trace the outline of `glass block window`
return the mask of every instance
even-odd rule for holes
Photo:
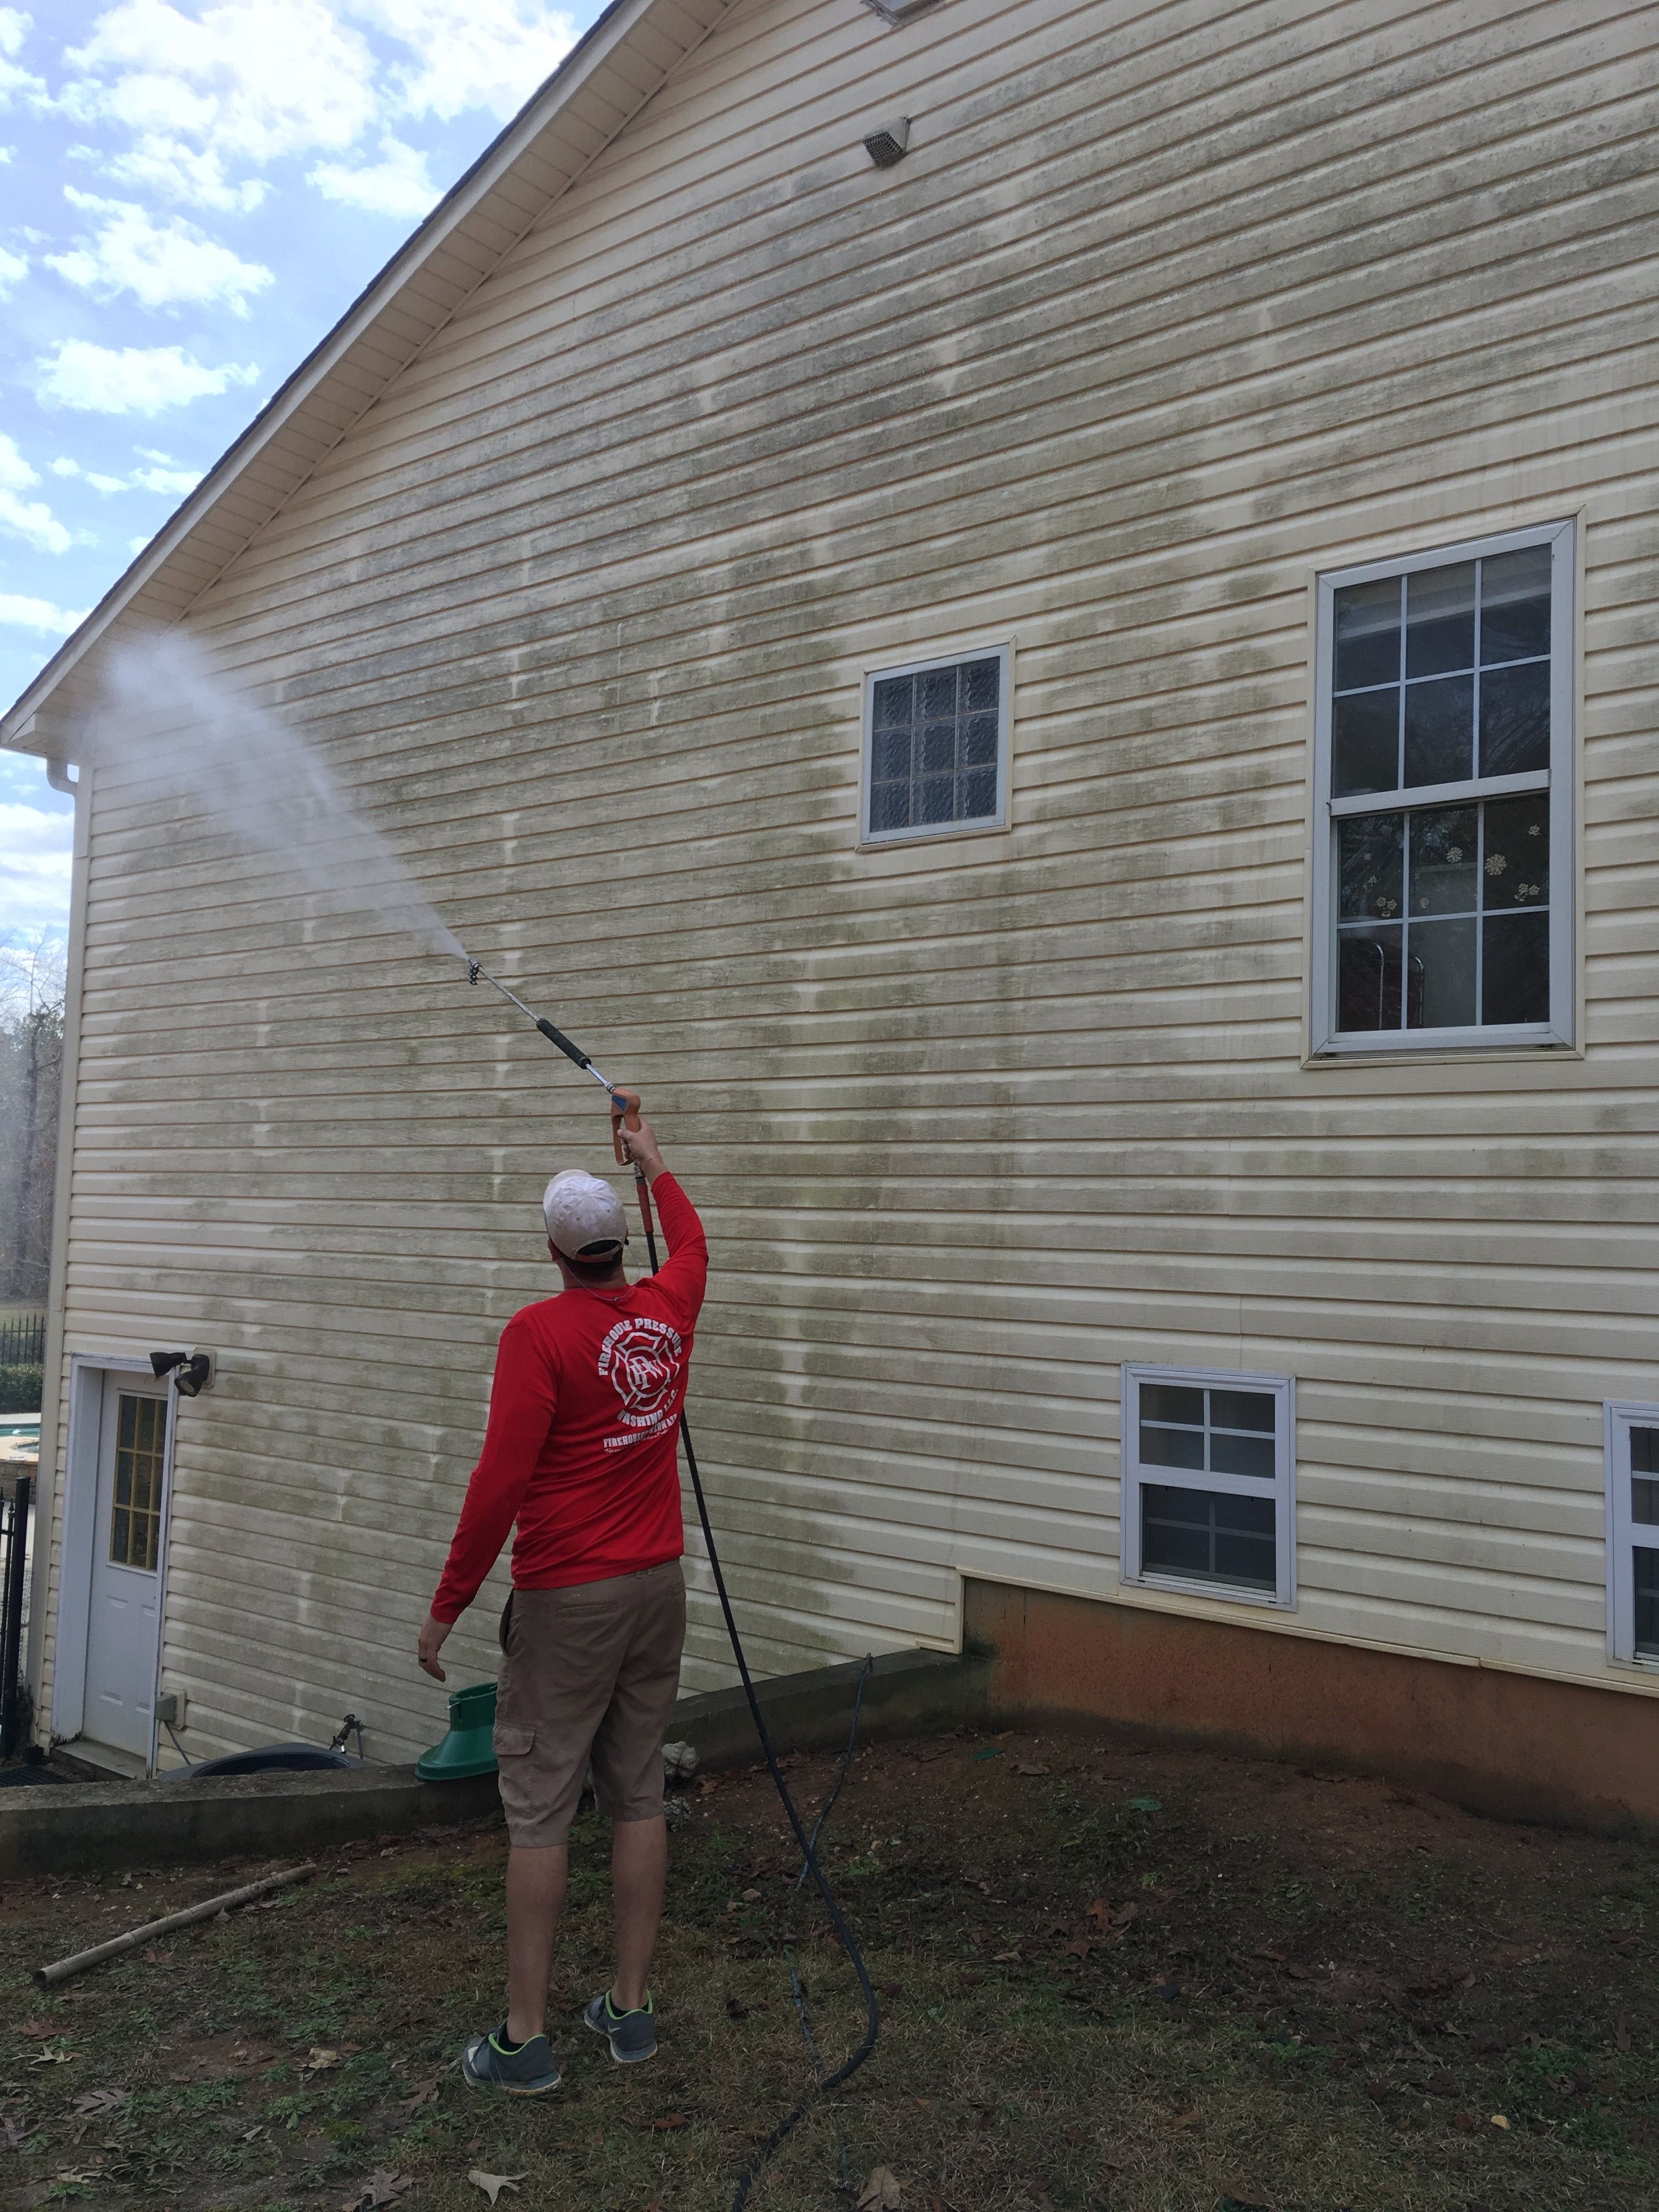
[[[155,1396],[123,1392],[118,1395],[114,1471],[108,1554],[112,1564],[153,1572],[158,1566],[161,1507],[167,1401]]]
[[[1293,1385],[1290,1378],[1133,1366],[1124,1369],[1122,1472],[1122,1579],[1127,1582],[1213,1589],[1217,1595],[1286,1606],[1294,1603],[1293,1467]]]
[[[1606,1459],[1608,1547],[1608,1645],[1613,1658],[1628,1662],[1659,1666],[1659,1406],[1609,1405],[1607,1409]]]
[[[1571,856],[1570,525],[1322,580],[1316,872],[1320,911],[1313,1025],[1315,1050],[1493,1042],[1565,1042],[1571,1014],[1571,883],[1562,879],[1562,855]]]
[[[866,680],[866,772],[863,835],[866,842],[943,834],[965,828],[1000,826],[1005,817],[1009,653],[1000,647],[969,657],[874,672]]]

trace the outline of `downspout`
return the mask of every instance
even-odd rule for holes
[[[85,770],[71,781],[67,760],[50,758],[46,768],[51,787],[75,799],[70,923],[66,964],[61,1102],[48,1290],[39,1464],[34,1495],[34,1523],[26,1674],[33,1700],[35,1741],[50,1744],[45,1693],[52,1570],[60,1529],[65,1437],[64,1338],[65,1273],[76,1123],[85,956],[91,778]]]

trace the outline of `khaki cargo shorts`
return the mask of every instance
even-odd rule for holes
[[[615,1820],[635,1821],[661,1816],[664,1808],[663,1741],[678,1694],[686,1616],[685,1589],[680,1563],[677,1560],[626,1576],[562,1588],[514,1591],[507,1622],[493,1739],[510,1843],[518,1847],[565,1844],[591,1757],[599,1808]]]

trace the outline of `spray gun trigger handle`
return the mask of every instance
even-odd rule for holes
[[[623,1130],[637,1130],[641,1125],[641,1097],[639,1093],[617,1088],[611,1093],[611,1119],[614,1156],[618,1164],[628,1164],[629,1155],[623,1141]]]

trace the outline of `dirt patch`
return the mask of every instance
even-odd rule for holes
[[[1652,2001],[1659,1853],[1650,1847],[1486,1822],[1382,1784],[1242,1760],[1153,1754],[1062,1738],[957,1736],[870,1749],[858,1757],[830,1826],[827,1855],[884,1997],[882,2045],[842,2099],[814,2112],[762,2174],[751,2201],[763,2212],[829,2212],[869,2191],[911,2212],[1613,2212],[1659,2206],[1659,2094]],[[40,1961],[267,1869],[252,1864],[15,1888],[0,1920],[8,2012],[0,2017],[0,2204],[67,2202],[307,2212],[386,2203],[437,2212],[486,2203],[469,2171],[525,2177],[499,2201],[644,2212],[714,2212],[811,2075],[783,1937],[826,2065],[851,2049],[860,2023],[853,1976],[808,1894],[769,1781],[757,1771],[694,1789],[676,1843],[669,1919],[656,1979],[663,2050],[650,2067],[617,2069],[578,2017],[610,1970],[603,1834],[590,1815],[579,1825],[554,2003],[564,2088],[544,2105],[506,2104],[465,2092],[454,2063],[464,2037],[500,2018],[502,1839],[497,1831],[340,1852],[307,1887],[173,1937],[45,1996],[27,1978]],[[823,1802],[836,1763],[804,1758],[791,1771],[804,1806]]]

